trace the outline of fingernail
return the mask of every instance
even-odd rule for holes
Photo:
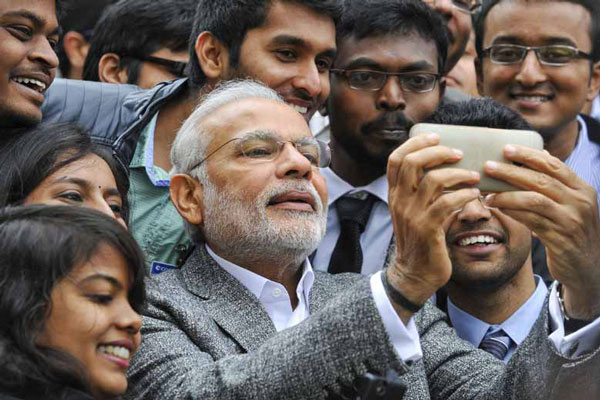
[[[516,148],[514,146],[509,144],[505,146],[505,153],[510,156],[515,155],[516,153]]]
[[[427,138],[430,142],[437,142],[439,139],[439,135],[435,134],[429,134],[428,133]]]
[[[494,161],[487,161],[485,164],[486,168],[489,170],[494,170],[498,169],[498,163]]]
[[[471,173],[473,177],[473,179],[479,179],[480,177],[480,176],[479,172],[473,171]],[[478,188],[477,190],[479,190]]]
[[[484,203],[487,205],[491,205],[493,202],[495,195],[496,194],[487,194],[484,199]]]
[[[464,153],[461,150],[457,149],[453,149],[453,151],[458,157],[462,157]]]

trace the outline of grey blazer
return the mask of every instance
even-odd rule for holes
[[[548,340],[548,318],[546,312],[542,315],[507,367],[501,362],[458,338],[446,322],[446,315],[429,303],[416,315],[424,356],[422,360],[407,367],[398,357],[390,342],[371,295],[368,279],[354,274],[331,275],[318,272],[310,296],[311,317],[301,324],[278,333],[259,301],[234,278],[219,267],[201,246],[188,260],[182,269],[165,272],[148,281],[149,305],[143,320],[143,340],[129,371],[128,399],[324,399],[369,370],[380,373],[392,368],[404,373],[402,378],[409,388],[404,399],[600,399],[600,350],[577,360],[564,359],[557,354]]]

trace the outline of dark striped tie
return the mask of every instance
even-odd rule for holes
[[[480,344],[479,348],[491,354],[498,359],[503,360],[508,352],[511,339],[508,337],[502,329],[493,331],[491,327],[490,329]]]

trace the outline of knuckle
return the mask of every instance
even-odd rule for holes
[[[557,158],[553,156],[551,156],[548,160],[547,164],[550,171],[555,172],[559,172],[564,166],[563,162],[561,161]]]
[[[533,210],[535,211],[542,210],[548,206],[546,198],[544,196],[537,194],[533,194],[530,198],[528,202],[528,206]]]
[[[410,166],[414,166],[418,164],[418,160],[420,158],[414,153],[413,153],[406,155],[404,158],[404,163]]]
[[[553,182],[552,178],[545,174],[536,174],[535,180],[535,184],[538,188],[543,189],[547,189],[551,186],[552,186]]]

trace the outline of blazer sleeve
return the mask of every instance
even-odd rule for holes
[[[167,298],[153,296],[150,288],[150,306],[144,318],[144,332],[142,344],[135,356],[129,372],[130,384],[127,397],[131,399],[204,399],[324,399],[331,393],[338,393],[342,386],[350,386],[355,378],[369,371],[383,373],[389,368],[402,369],[402,364],[388,339],[371,295],[368,281],[364,280],[351,290],[347,290],[301,324],[273,335],[253,351],[237,355],[233,340],[226,340],[230,348],[213,345],[224,334],[219,328],[204,330],[203,326],[215,325],[209,318],[196,317],[185,322],[174,313]]]
[[[507,366],[487,353],[476,349],[469,343],[458,338],[455,332],[445,321],[445,313],[430,305],[417,316],[417,325],[421,328],[420,333],[423,352],[423,360],[432,399],[446,400],[481,399],[510,399],[521,400],[544,399],[565,400],[596,399],[600,397],[600,349],[579,358],[569,358],[561,356],[548,338],[549,332],[549,323],[548,301],[525,341],[521,344]]]

